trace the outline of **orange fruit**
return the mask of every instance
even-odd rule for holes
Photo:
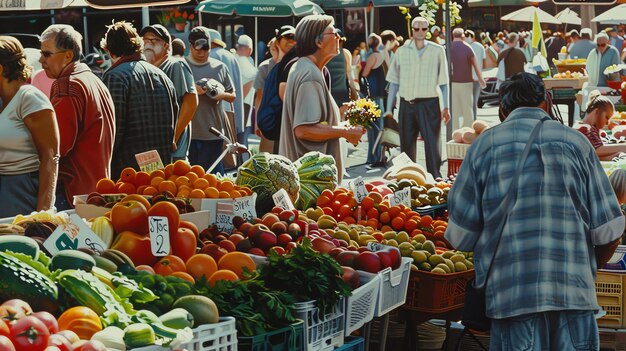
[[[186,266],[187,273],[197,280],[201,277],[205,276],[205,279],[209,279],[212,274],[217,270],[217,264],[213,258],[209,254],[196,254],[189,258],[185,264]]]
[[[316,204],[321,207],[325,207],[331,204],[332,202],[330,198],[325,195],[320,195],[322,196],[318,197]]]
[[[397,217],[402,211],[400,207],[398,206],[391,206],[388,211],[391,218]]]
[[[225,191],[219,191],[219,198],[231,198],[230,193],[229,193]]]
[[[157,193],[158,191],[158,189],[152,186],[148,186],[143,190],[142,194],[145,195],[153,195]]]
[[[389,212],[383,212],[382,214],[381,212],[379,219],[381,223],[386,224],[390,223],[391,222],[391,218]]]
[[[322,191],[321,196],[325,196],[330,199],[334,201],[335,195],[332,190],[328,189],[326,189]]]
[[[190,181],[188,177],[184,176],[178,176],[175,181],[174,181],[177,186],[180,187],[184,185],[187,186],[191,186],[192,183]]]
[[[217,281],[224,280],[231,281],[235,281],[239,280],[239,277],[233,272],[229,270],[223,269],[219,269],[221,270],[218,270],[212,274],[208,281],[211,286],[214,286]]]
[[[244,187],[240,187],[237,189],[242,195],[243,196],[248,196],[252,195],[252,193],[251,189],[246,186],[242,186]]]
[[[418,228],[419,223],[414,219],[409,219],[405,221],[404,230],[408,232],[410,232],[409,233]]]
[[[215,187],[217,187],[216,186],[218,182],[217,178],[214,174],[208,173],[202,177],[208,181],[210,186]]]
[[[150,174],[146,172],[140,171],[141,172],[137,172],[135,176],[134,183],[136,186],[145,185],[149,185],[151,180],[151,178]]]
[[[346,216],[348,217],[343,218],[343,220],[346,224],[350,225],[352,224],[356,224],[357,222],[355,218],[351,216]]]
[[[203,167],[199,165],[193,165],[195,166],[191,166],[190,171],[191,172],[195,173],[198,177],[204,177],[206,173]]]
[[[367,225],[373,228],[373,229],[377,229],[379,225],[379,223],[378,219],[374,218],[371,218],[367,220]]]
[[[191,166],[186,162],[182,160],[177,160],[173,165],[173,174],[180,176],[184,176],[186,174],[191,170]]]
[[[193,284],[195,284],[195,279],[189,274],[185,272],[183,272],[177,271],[179,272],[174,272],[169,276],[174,276],[185,280]]]
[[[149,201],[144,197],[138,194],[131,194],[126,196],[119,202],[132,201],[136,201],[141,203],[146,209],[150,209],[151,206]]]
[[[136,192],[138,194],[143,194],[143,191],[150,185],[141,185],[137,187]]]
[[[214,187],[207,187],[204,191],[206,198],[219,198],[219,191]]]
[[[367,218],[373,218],[378,219],[379,217],[379,213],[377,209],[376,208],[372,208],[367,211]]]
[[[205,194],[203,190],[199,189],[194,189],[190,191],[189,198],[204,198],[205,196]]]
[[[185,188],[181,188],[180,190],[179,188],[177,195],[176,193],[176,197],[185,198],[189,198],[190,196],[191,191]]]
[[[170,164],[166,166],[163,171],[164,173],[164,174],[163,178],[167,179],[168,178],[173,174],[174,174],[174,170],[173,172],[174,167],[173,164]]]
[[[193,188],[196,189],[206,189],[208,186],[209,188],[209,183],[206,179],[202,178],[199,178],[193,182]]]
[[[397,231],[402,230],[404,227],[404,223],[405,225],[404,219],[398,216],[399,217],[395,217],[391,220],[391,224],[393,228]]]
[[[161,177],[165,179],[165,172],[162,170],[156,170],[150,173],[150,175],[151,179],[157,177]]]
[[[224,191],[228,192],[234,190],[234,184],[232,181],[228,180],[222,180],[222,181],[218,183],[218,188],[220,191]]]
[[[133,183],[136,175],[136,170],[131,167],[127,167],[122,170],[120,175],[120,179],[122,182],[129,183]]]
[[[233,190],[229,192],[230,196],[234,199],[239,198],[243,195],[237,190]]]
[[[164,191],[168,191],[172,193],[172,194],[176,194],[177,192],[177,187],[175,183],[173,181],[165,180],[166,181],[162,181],[158,186],[158,190],[161,192]]]
[[[335,201],[337,201],[341,203],[343,206],[343,204],[347,204],[350,199],[352,196],[351,194],[347,193],[338,193],[335,198]]]
[[[192,172],[188,172],[185,176],[186,177],[189,179],[190,184],[192,184],[199,178],[196,174]]]
[[[118,189],[118,193],[133,194],[137,193],[136,192],[136,187],[131,183],[122,182]]]
[[[158,188],[159,184],[165,180],[165,179],[159,176],[155,176],[157,177],[152,178],[150,182],[150,186],[157,188]]]
[[[367,196],[361,200],[361,206],[365,211],[369,211],[370,209],[374,208],[374,200],[371,196]]]
[[[96,187],[96,191],[101,194],[110,194],[115,192],[115,183],[113,180],[106,178],[102,178],[97,182]]]
[[[218,265],[219,269],[227,269],[233,272],[241,279],[243,279],[243,273],[245,268],[251,272],[256,271],[256,265],[250,256],[244,253],[235,251],[236,252],[230,252],[220,258]]]
[[[178,177],[177,175],[174,174],[170,175],[167,179],[167,180],[171,180],[171,181],[175,182]]]
[[[421,226],[426,227],[430,226],[433,222],[433,220],[431,216],[429,215],[424,215],[426,216],[422,216],[420,222]]]

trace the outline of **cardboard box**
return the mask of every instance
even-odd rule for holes
[[[584,77],[580,78],[543,78],[544,84],[546,89],[558,88],[562,88],[581,89],[584,83],[588,81],[588,77]]]

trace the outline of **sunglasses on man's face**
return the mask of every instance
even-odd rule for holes
[[[418,31],[428,31],[428,28],[413,27],[413,30]]]
[[[608,44],[605,43],[601,43],[603,44],[597,44],[598,47],[604,47]]]

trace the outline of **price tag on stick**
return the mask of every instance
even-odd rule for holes
[[[72,215],[70,215],[70,221],[65,224],[59,225],[56,229],[48,238],[44,243],[44,246],[48,251],[52,255],[60,251],[69,249],[88,248],[100,253],[109,247],[92,231],[88,224],[84,222],[82,218],[75,214]]]
[[[411,200],[410,187],[406,187],[406,188],[400,190],[391,195],[389,195],[389,201],[391,206],[395,206],[404,205],[408,207],[411,207]]]
[[[216,205],[216,221],[215,223],[219,231],[223,231],[229,233],[233,230],[233,222],[232,222],[234,214],[233,209],[233,203],[221,202]]]
[[[165,256],[169,254],[170,248],[169,225],[168,218],[164,216],[149,216],[148,219],[150,239],[151,241],[151,251],[154,256]]]
[[[238,199],[233,199],[233,212],[235,216],[241,216],[244,220],[248,221],[252,221],[257,215],[255,207],[255,203],[253,202],[252,198],[242,198]]]
[[[160,157],[160,156],[156,150],[151,150],[146,152],[141,153],[134,155],[138,163],[140,170],[149,173],[156,170],[165,168]]]
[[[356,200],[359,205],[362,201],[368,194],[365,184],[362,177],[360,176],[355,179],[355,180],[350,182],[350,187],[354,194]]]
[[[397,165],[401,165],[414,163],[412,159],[404,152],[403,152],[391,160],[394,166]]]
[[[285,189],[281,189],[272,195],[275,205],[282,208],[286,210],[294,210],[295,208],[289,196],[289,195]]]

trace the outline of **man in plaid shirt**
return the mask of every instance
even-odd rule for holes
[[[489,231],[503,218],[494,218],[509,187],[532,129],[546,114],[545,91],[542,80],[534,74],[520,73],[502,85],[500,92],[503,123],[484,132],[471,146],[448,197],[449,225],[444,237],[458,250],[474,251],[477,287],[482,285],[492,261],[493,266],[486,285],[486,315],[492,319],[490,350],[599,350],[598,330],[594,315],[598,309],[594,282],[597,269],[606,263],[619,243],[625,222],[616,198],[593,148],[582,134],[555,121],[546,120],[534,142],[519,178],[516,200],[504,226],[499,247],[495,247],[499,233]]]
[[[151,150],[157,150],[164,165],[172,162],[172,143],[174,131],[174,122],[178,112],[178,105],[174,85],[163,71],[144,60],[141,55],[143,50],[142,39],[132,25],[123,21],[115,23],[109,27],[105,37],[101,42],[101,46],[111,57],[113,64],[104,74],[103,81],[108,88],[114,101],[115,111],[116,134],[111,164],[111,173],[113,177],[117,177],[125,167],[138,168],[135,154]]]

